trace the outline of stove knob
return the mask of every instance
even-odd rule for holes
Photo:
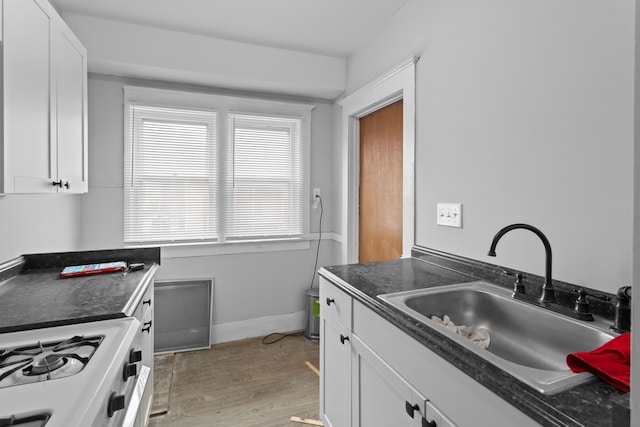
[[[123,374],[123,381],[125,381],[126,382],[129,377],[136,376],[137,374],[137,365],[133,364],[126,364],[124,365]]]
[[[111,393],[108,403],[108,416],[111,418],[116,411],[124,409],[125,405],[125,395],[118,395],[114,392]]]
[[[130,352],[129,362],[132,363],[140,362],[142,359],[142,351],[136,351],[132,349]]]

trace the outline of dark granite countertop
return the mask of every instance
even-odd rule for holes
[[[418,253],[414,249],[414,258],[410,259],[326,267],[321,270],[320,274],[424,345],[540,424],[546,426],[580,426],[617,427],[612,420],[612,406],[628,409],[629,396],[602,381],[596,380],[553,395],[544,395],[445,336],[426,326],[417,324],[415,320],[376,298],[380,294],[466,282],[490,278],[493,270],[502,271],[500,267],[481,264],[472,260],[460,264],[448,257],[440,258],[438,254],[427,251]]]
[[[94,321],[131,316],[160,263],[160,252],[158,248],[127,250],[129,249],[27,255],[4,264],[5,268],[0,268],[0,329],[0,333]],[[130,272],[123,276],[122,272],[107,273],[65,278],[59,278],[60,271],[66,266],[115,261],[144,262],[146,267],[142,270]]]

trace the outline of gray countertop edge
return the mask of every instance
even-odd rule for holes
[[[55,320],[39,322],[35,322],[27,325],[21,325],[0,327],[0,334],[6,333],[19,332],[27,330],[41,329],[68,325],[73,324],[79,324],[127,317],[124,313],[120,312],[106,315],[101,315],[82,317],[84,318],[70,320],[70,319]]]
[[[544,426],[562,427],[567,426],[611,426],[611,408],[613,398],[625,395],[602,381],[593,381],[554,395],[544,395],[435,330],[427,326],[419,324],[408,316],[383,302],[370,293],[375,284],[353,271],[364,271],[368,268],[379,269],[382,263],[369,263],[321,268],[319,274],[336,285],[344,291],[432,351],[534,420]],[[426,268],[437,274],[438,268],[444,273],[452,270],[413,259],[406,259],[398,262],[407,263],[420,263],[420,268]],[[478,279],[461,274],[458,282],[473,281]],[[357,283],[349,283],[354,277],[358,277]],[[452,282],[443,278],[443,285]],[[340,275],[347,270],[351,273]]]

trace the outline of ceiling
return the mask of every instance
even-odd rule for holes
[[[384,25],[408,0],[199,0],[51,0],[61,14],[72,13],[122,21],[240,42],[345,58],[362,45]]]

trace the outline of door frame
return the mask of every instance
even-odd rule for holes
[[[341,263],[353,263],[358,262],[359,249],[358,244],[359,211],[358,207],[359,181],[359,119],[375,111],[401,99],[403,100],[403,221],[402,258],[410,258],[415,239],[415,74],[415,65],[420,57],[412,57],[397,66],[340,101],[342,124],[341,151],[342,165],[342,205],[341,222],[343,239],[342,244]]]

